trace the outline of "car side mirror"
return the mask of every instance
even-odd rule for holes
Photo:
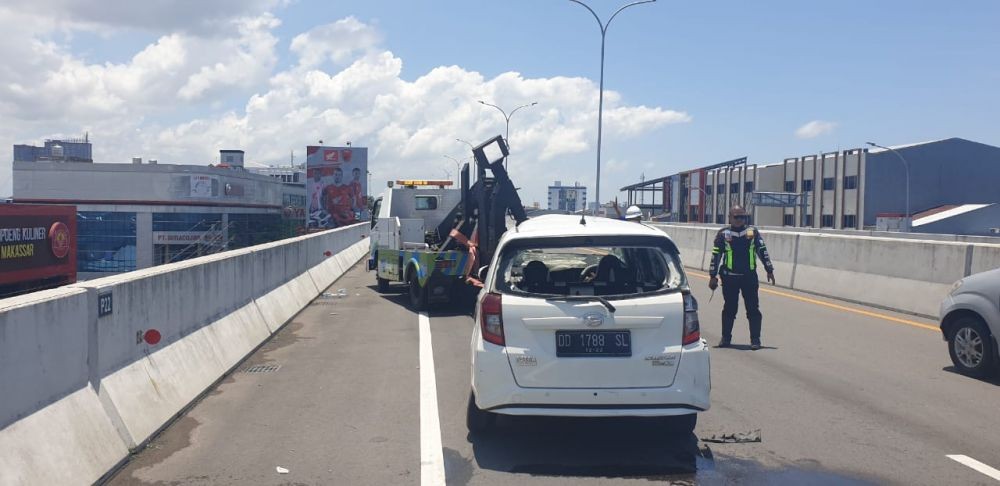
[[[485,283],[485,281],[488,275],[489,267],[488,265],[480,268],[478,272],[478,277],[480,281]]]

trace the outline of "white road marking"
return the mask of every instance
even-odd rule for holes
[[[421,486],[445,486],[445,475],[437,395],[435,370],[429,318],[425,312],[418,315],[419,329],[420,402],[421,471]]]
[[[947,457],[996,480],[1000,482],[1000,471],[990,466],[964,455],[947,455]]]

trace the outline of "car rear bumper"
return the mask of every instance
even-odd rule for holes
[[[505,348],[481,341],[475,350],[472,384],[477,406],[481,409],[501,414],[514,415],[570,416],[583,417],[656,416],[681,415],[706,411],[710,406],[710,363],[707,343],[703,341],[684,347],[674,381],[670,387],[569,389],[561,388],[520,388],[514,380]]]

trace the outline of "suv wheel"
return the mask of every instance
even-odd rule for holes
[[[492,428],[496,420],[496,414],[479,409],[475,402],[474,394],[470,392],[467,411],[467,427],[470,432],[474,434],[485,432]]]
[[[986,376],[994,371],[995,357],[994,343],[987,327],[981,320],[975,317],[960,317],[952,327],[953,331],[949,338],[949,352],[954,365],[963,374],[974,377],[982,377]]]

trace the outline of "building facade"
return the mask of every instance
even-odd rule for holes
[[[55,162],[14,162],[13,196],[14,202],[29,204],[71,204],[77,206],[77,265],[79,278],[83,279],[140,269],[230,249],[240,248],[291,236],[304,226],[305,186],[233,168],[163,164],[71,164]]]
[[[18,162],[53,161],[93,163],[92,147],[88,135],[81,139],[53,140],[45,140],[43,146],[26,145],[22,144],[13,146],[13,161]]]
[[[780,163],[761,165],[748,163],[744,158],[624,187],[630,202],[644,192],[663,193],[651,207],[663,220],[723,224],[728,220],[729,208],[737,204],[748,208],[755,225],[845,229],[873,229],[884,219],[912,217],[935,208],[951,205],[1000,203],[1000,148],[958,138],[893,147],[894,150],[860,148],[787,158]],[[906,215],[906,186],[907,172],[910,180],[910,215]],[[962,234],[981,234],[978,230],[970,229]],[[907,161],[908,171],[901,158]]]
[[[548,209],[570,212],[584,211],[588,209],[587,200],[587,188],[576,183],[571,186],[563,186],[561,181],[555,181],[553,185],[548,187]]]

